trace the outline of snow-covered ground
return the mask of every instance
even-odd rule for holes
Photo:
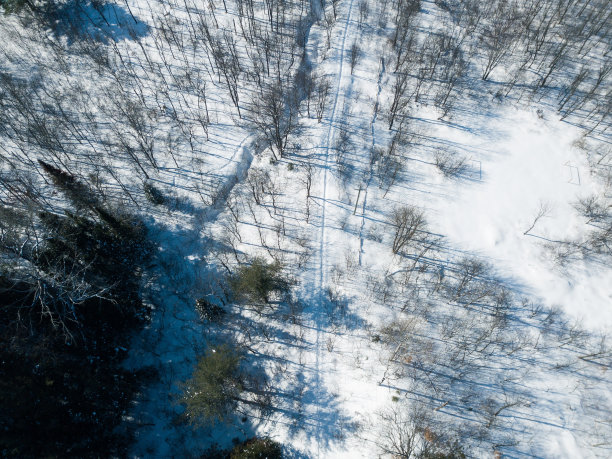
[[[609,407],[609,379],[606,360],[588,363],[576,357],[575,341],[539,336],[547,313],[560,335],[575,329],[563,320],[581,319],[587,335],[610,329],[611,270],[600,260],[581,259],[562,268],[554,260],[546,242],[577,238],[587,230],[574,205],[580,197],[606,193],[602,179],[591,174],[584,150],[579,147],[580,130],[558,120],[554,112],[537,114],[535,106],[512,107],[485,97],[477,102],[488,106],[464,120],[459,113],[451,122],[439,122],[436,109],[416,105],[410,115],[415,140],[403,153],[407,165],[391,188],[374,178],[371,149],[389,145],[388,123],[377,109],[388,102],[379,87],[389,78],[380,59],[385,43],[377,37],[376,28],[359,28],[352,2],[341,3],[328,50],[323,29],[315,24],[309,36],[308,55],[320,74],[329,76],[333,91],[322,122],[303,118],[299,153],[270,168],[265,155],[254,160],[253,168],[270,173],[280,214],[272,216],[268,202],[239,225],[242,242],[236,245],[250,255],[278,256],[298,280],[297,295],[305,303],[303,323],[288,325],[273,313],[251,318],[280,335],[261,340],[254,349],[279,363],[267,365],[273,387],[278,391],[277,409],[256,431],[282,441],[291,452],[308,457],[375,457],[384,450],[385,415],[396,407],[426,402],[435,419],[428,428],[451,424],[478,457],[493,454],[489,446],[511,456],[572,457],[606,456],[608,426],[592,400]],[[513,295],[513,325],[504,340],[512,348],[473,358],[472,379],[457,375],[424,387],[419,378],[440,378],[439,369],[449,366],[437,356],[427,363],[438,370],[403,371],[390,362],[390,354],[378,341],[381,327],[404,316],[402,304],[423,289],[428,298],[427,285],[397,286],[390,276],[406,269],[407,261],[392,255],[389,244],[392,231],[387,222],[392,209],[405,203],[424,209],[432,233],[441,237],[423,265],[451,273],[461,258],[475,256],[489,264],[493,272],[485,272]],[[409,355],[425,363],[429,352],[453,353],[454,346],[435,342],[445,326],[426,316],[405,314],[414,328],[405,338],[417,336],[424,348]],[[466,158],[465,169],[455,178],[445,177],[435,165],[434,153],[442,147]],[[457,327],[476,327],[488,317],[466,317],[461,309],[445,317]],[[293,261],[301,246],[289,240],[297,237],[309,240],[310,260],[306,265]],[[355,42],[361,45],[363,56],[352,75],[348,63],[348,47]],[[316,171],[310,199],[306,198],[303,184],[309,163]],[[342,130],[349,133],[350,145],[344,153],[338,145]],[[428,306],[445,318],[443,301]],[[246,186],[237,190],[239,200],[250,200]],[[541,206],[547,211],[526,235]],[[471,339],[467,331],[447,340]],[[483,436],[482,423],[497,432]],[[562,310],[559,320],[547,308]],[[487,404],[495,407],[486,422]],[[312,214],[305,223],[305,207]]]
[[[557,267],[543,244],[552,241],[568,240],[584,232],[586,218],[579,215],[574,206],[579,199],[594,195],[603,195],[606,191],[599,177],[593,175],[583,150],[575,145],[582,133],[577,129],[559,121],[553,112],[540,119],[532,109],[499,108],[500,116],[477,135],[458,133],[451,128],[442,129],[441,137],[460,144],[474,163],[471,182],[446,182],[440,175],[434,183],[442,188],[426,207],[432,210],[432,216],[441,233],[447,235],[453,246],[485,257],[491,261],[502,274],[515,280],[523,293],[548,305],[558,307],[589,329],[609,330],[612,325],[612,272],[596,260],[574,263],[566,269]],[[543,205],[546,212],[526,235]]]
[[[546,242],[572,239],[588,230],[574,206],[580,197],[606,193],[601,177],[594,176],[579,142],[581,131],[557,120],[557,115],[528,106],[516,108],[485,98],[475,102],[488,105],[465,120],[458,113],[451,122],[439,122],[437,112],[430,107],[416,106],[410,116],[416,140],[405,152],[406,166],[401,178],[388,190],[371,177],[370,160],[371,146],[388,146],[390,133],[376,106],[387,102],[379,87],[388,77],[380,60],[385,41],[377,40],[375,29],[358,28],[351,2],[342,3],[328,51],[322,30],[315,25],[310,33],[309,56],[335,88],[322,123],[305,119],[300,141],[302,156],[291,157],[270,170],[286,216],[296,217],[291,232],[311,239],[311,263],[292,269],[291,256],[285,263],[300,282],[297,295],[306,302],[304,328],[292,332],[296,345],[265,340],[256,348],[265,355],[282,356],[284,364],[272,383],[280,392],[291,391],[291,402],[258,427],[259,432],[272,436],[307,457],[374,457],[380,453],[384,413],[405,400],[417,404],[428,398],[438,424],[452,423],[478,456],[492,454],[489,444],[511,456],[574,457],[607,456],[607,425],[592,400],[609,407],[610,397],[606,363],[578,360],[570,340],[539,337],[538,324],[547,315],[539,309],[558,308],[571,320],[580,319],[588,334],[610,329],[611,270],[598,259],[582,259],[562,268],[555,262]],[[416,291],[396,291],[388,275],[405,269],[406,261],[399,260],[389,251],[389,211],[404,203],[424,208],[432,232],[442,237],[441,252],[427,256],[432,264],[451,272],[462,257],[475,256],[491,265],[492,275],[515,297],[514,328],[506,338],[512,350],[474,358],[473,380],[456,376],[426,389],[389,363],[389,355],[377,342],[379,328],[402,316],[398,306]],[[446,178],[435,165],[434,154],[441,146],[466,157],[466,169],[456,178]],[[442,332],[435,320],[408,315],[424,342]],[[316,182],[309,201],[295,176],[310,163],[316,167]],[[480,423],[488,402],[500,412],[484,423],[498,429],[490,443],[480,437]],[[358,42],[364,53],[352,76],[347,64],[347,45]],[[271,232],[241,229],[246,245],[260,245]],[[466,318],[460,310],[446,318],[460,326],[476,327],[480,318]],[[343,159],[336,143],[341,130],[349,131],[351,143]],[[256,225],[273,228],[273,221],[260,209]],[[304,225],[304,206],[312,206],[314,216]],[[526,235],[541,206],[546,211]],[[269,170],[265,156],[253,164]],[[270,254],[237,244],[249,253]],[[386,283],[392,300],[382,300]],[[412,378],[433,377],[426,370]],[[342,174],[341,167],[350,167],[349,177]],[[574,325],[560,325],[560,329],[575,330]],[[292,171],[285,167],[289,161],[297,165]],[[470,339],[467,332],[452,339]],[[453,352],[448,343],[439,352]],[[432,366],[445,364],[435,357]],[[281,320],[274,328],[283,329]]]
[[[571,241],[583,241],[595,227],[575,208],[579,200],[595,195],[610,202],[610,184],[589,155],[610,140],[604,133],[585,138],[583,129],[569,123],[543,103],[496,96],[487,83],[474,78],[475,90],[461,94],[454,110],[446,117],[428,101],[414,101],[390,130],[388,113],[395,79],[389,42],[390,14],[383,2],[342,0],[331,6],[310,5],[320,19],[308,24],[304,60],[313,73],[329,82],[329,92],[320,122],[301,100],[300,129],[290,136],[288,154],[276,162],[249,119],[255,76],[240,85],[241,119],[218,72],[204,75],[214,68],[198,44],[179,54],[170,37],[160,41],[143,32],[138,45],[127,39],[114,42],[131,60],[123,67],[145,81],[143,98],[158,109],[148,115],[159,165],[148,179],[174,199],[172,206],[152,207],[142,197],[142,178],[125,156],[109,166],[141,205],[160,250],[143,295],[156,309],[151,323],[136,337],[126,365],[131,368],[155,367],[161,379],[145,388],[124,420],[135,436],[133,457],[196,457],[214,443],[229,447],[233,438],[267,435],[283,444],[287,457],[353,458],[392,457],[389,439],[416,421],[417,444],[436,438],[459,441],[468,455],[479,457],[609,457],[612,453],[612,358],[601,337],[612,329],[612,270],[609,257],[575,252],[561,259]],[[245,353],[245,366],[258,377],[268,396],[267,410],[244,404],[231,424],[194,428],[181,417],[180,393],[198,358],[208,347],[227,341],[235,342]],[[230,311],[221,326],[204,322],[193,309],[197,297],[225,298],[223,279],[227,271],[257,256],[280,262],[294,283],[292,298],[261,311],[242,304],[223,304]],[[210,4],[197,13],[195,5],[129,0],[129,12],[159,32],[164,17],[176,18],[186,39],[198,13],[215,18],[217,38],[224,40],[239,19],[237,3]],[[393,212],[404,205],[421,210],[427,223],[404,249],[393,254]],[[180,86],[187,69],[201,68],[208,104],[206,129],[196,118],[204,113],[200,97]],[[443,2],[423,2],[414,27],[422,34],[442,24]],[[442,158],[462,163],[454,173],[444,174],[439,166]],[[243,40],[237,38],[237,51],[244,60],[253,58]],[[361,51],[353,69],[350,60],[353,44]],[[88,70],[71,76],[78,82],[92,75]],[[401,166],[385,165],[388,157],[399,158]],[[15,57],[12,71],[26,73]],[[100,97],[98,108],[107,103],[96,89],[88,89]],[[105,87],[114,84],[110,74],[104,74]],[[173,111],[186,114],[181,124]],[[297,16],[297,2],[287,9]],[[28,50],[11,49],[16,57]],[[287,70],[295,75],[298,61]]]

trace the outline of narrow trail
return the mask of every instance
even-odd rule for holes
[[[348,11],[345,21],[341,42],[336,86],[333,103],[329,120],[329,126],[324,142],[321,148],[324,152],[322,167],[323,172],[322,179],[322,201],[320,221],[319,244],[319,259],[316,267],[317,271],[316,275],[317,283],[316,287],[318,292],[317,305],[315,309],[316,346],[315,367],[315,396],[317,400],[322,400],[321,375],[321,358],[323,342],[323,329],[325,325],[323,308],[326,300],[324,289],[327,282],[327,270],[325,265],[326,255],[326,214],[329,155],[336,129],[335,125],[337,110],[344,79],[344,65],[346,41],[351,20],[351,14],[354,0],[350,0]],[[317,457],[321,457],[322,427],[321,405],[317,401],[316,410],[316,425]]]

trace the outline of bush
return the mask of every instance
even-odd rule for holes
[[[436,432],[427,426],[437,424],[432,417],[432,412],[424,405],[416,405],[403,401],[398,401],[380,414],[380,420],[382,424],[381,436],[379,440],[379,445],[383,453],[394,457],[426,459],[465,459],[466,457],[459,442],[449,439],[450,432]]]
[[[243,388],[241,380],[240,363],[241,357],[234,349],[227,345],[223,345],[213,349],[208,349],[205,355],[199,359],[191,379],[186,382],[182,400],[186,408],[185,414],[191,423],[198,425],[213,425],[218,422],[228,421],[239,395]]]
[[[230,455],[230,459],[282,459],[282,450],[280,444],[268,438],[253,438],[235,446]]]
[[[143,186],[143,189],[146,199],[155,205],[161,205],[166,202],[166,198],[159,189],[147,181]]]
[[[202,318],[211,322],[220,322],[226,311],[221,307],[208,301],[206,298],[201,298],[196,301],[196,308]]]
[[[201,459],[282,459],[282,454],[281,445],[278,443],[268,438],[260,438],[254,437],[239,443],[231,449],[222,449],[216,444],[208,448],[201,457]],[[236,443],[237,439],[233,441]]]
[[[466,459],[466,455],[463,451],[462,447],[458,441],[441,442],[433,441],[429,446],[429,448],[424,451],[421,456],[422,459]]]
[[[236,274],[230,280],[230,284],[234,295],[239,301],[263,304],[269,304],[271,293],[284,294],[288,292],[290,284],[282,275],[282,266],[278,263],[268,263],[263,259],[258,257],[253,260],[250,265],[241,266]]]

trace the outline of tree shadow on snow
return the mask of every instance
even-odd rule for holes
[[[124,40],[137,40],[149,34],[149,28],[147,24],[135,16],[129,8],[127,10],[114,4],[96,0],[87,2],[80,0],[71,0],[60,5],[55,5],[48,14],[47,18],[57,37],[66,36],[70,44],[84,36],[107,45],[111,41],[118,42]]]

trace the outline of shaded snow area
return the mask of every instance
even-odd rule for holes
[[[153,376],[142,387],[118,429],[132,436],[129,457],[210,457],[212,447],[226,448],[255,435],[279,441],[287,458],[470,457],[612,458],[612,355],[606,335],[612,328],[612,152],[607,129],[610,91],[609,71],[597,82],[609,60],[610,36],[599,31],[584,44],[567,45],[577,57],[554,61],[560,34],[530,39],[550,47],[551,58],[522,59],[528,40],[519,34],[498,57],[491,50],[496,23],[486,15],[470,23],[468,7],[478,2],[344,0],[300,2],[128,0],[107,23],[96,14],[112,15],[108,6],[83,10],[99,35],[76,48],[79,39],[63,31],[58,39],[75,52],[65,61],[6,45],[1,69],[36,87],[38,71],[66,66],[72,70],[41,84],[40,97],[57,97],[52,104],[87,120],[91,135],[82,136],[77,125],[61,125],[61,135],[75,135],[66,151],[55,150],[54,164],[96,181],[101,192],[143,217],[158,251],[143,276],[142,297],[154,309],[151,319],[134,338],[124,366],[131,370],[148,368]],[[224,422],[201,422],[186,415],[182,396],[200,357],[224,344],[240,354],[240,392]],[[256,259],[279,266],[284,284],[259,301],[231,290],[238,275]],[[12,162],[3,168],[45,188],[27,143],[7,128],[1,132]],[[28,31],[13,16],[0,26],[5,37],[26,36],[34,51],[41,36],[53,33]],[[534,13],[539,18],[561,17],[558,3],[596,15],[596,2],[551,2]],[[213,321],[194,306],[199,298],[226,311],[221,319]],[[60,95],[66,86],[88,95],[76,105]],[[165,197],[164,204],[153,203],[145,188],[152,185]],[[62,208],[61,197],[49,194],[48,201]],[[593,92],[582,105],[574,94],[586,94]],[[562,17],[581,17],[573,8]]]

